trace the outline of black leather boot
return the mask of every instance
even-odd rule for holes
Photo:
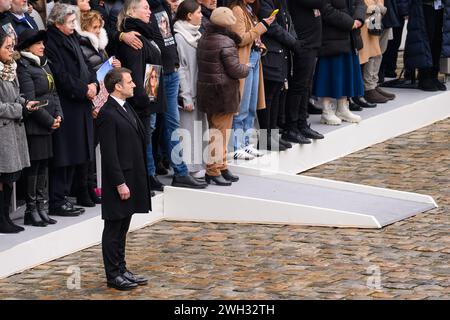
[[[231,181],[227,181],[222,175],[218,176],[210,176],[206,174],[205,175],[205,179],[208,184],[216,183],[215,184],[217,185],[222,186],[231,186],[232,184],[232,182]]]
[[[239,178],[237,175],[233,175],[230,170],[226,169],[225,170],[221,170],[221,174],[224,179],[231,182],[236,182],[240,179]]]
[[[49,211],[48,208],[48,199],[47,184],[48,176],[46,172],[45,174],[37,176],[36,187],[36,208],[39,215],[44,222],[48,224],[54,224],[58,222],[48,216]]]
[[[34,226],[43,227],[47,226],[47,222],[46,224],[41,218],[37,210],[36,205],[35,203],[27,203],[25,213],[24,220],[24,224],[26,225],[30,225]]]
[[[11,198],[13,189],[12,185],[11,185],[4,183],[3,186],[3,195],[4,196],[0,195],[0,198],[2,198],[2,202],[0,205],[0,214],[13,231],[14,232],[2,232],[5,233],[16,233],[26,230],[22,227],[17,225],[11,220],[10,215],[10,210]]]
[[[49,211],[47,205],[44,203],[38,203],[36,204],[36,208],[37,210],[39,215],[44,222],[48,224],[56,224],[57,222],[57,220],[55,220],[49,217]]]
[[[0,233],[10,234],[12,233],[16,233],[21,232],[17,229],[12,225],[11,225],[6,217],[6,215],[7,215],[9,219],[9,210],[5,212],[4,199],[4,192],[0,190]]]

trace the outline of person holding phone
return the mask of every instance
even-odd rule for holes
[[[0,31],[0,233],[17,233],[25,229],[13,223],[9,215],[13,185],[19,178],[23,169],[30,166],[30,160],[25,129],[23,125],[23,116],[29,114],[37,110],[33,107],[38,101],[32,100],[27,102],[20,94],[16,71],[17,67],[17,63],[13,58],[14,46],[12,37],[1,30]]]
[[[44,226],[57,222],[48,216],[48,191],[47,193],[49,159],[53,157],[53,150],[52,133],[62,125],[63,114],[56,90],[52,73],[49,67],[47,58],[44,54],[46,35],[46,31],[39,31],[30,29],[24,31],[20,34],[16,48],[20,53],[21,58],[18,62],[18,78],[20,86],[20,91],[26,99],[40,101],[34,107],[38,109],[25,117],[25,122],[31,166],[24,170],[26,190],[25,195],[26,204],[25,225]]]
[[[301,55],[303,47],[303,41],[297,39],[293,30],[294,27],[288,9],[286,0],[261,0],[261,7],[258,15],[260,19],[270,16],[275,17],[275,21],[271,24],[266,33],[262,36],[262,40],[267,48],[267,54],[262,57],[262,62],[264,74],[264,83],[266,104],[266,108],[257,111],[259,125],[261,129],[267,130],[267,145],[263,143],[259,143],[259,149],[263,149],[283,151],[293,146],[290,143],[277,135],[279,111],[283,111],[288,87],[288,77],[291,61],[291,51]]]
[[[249,75],[244,79],[240,79],[240,90],[241,100],[239,112],[233,119],[233,126],[234,134],[233,139],[234,149],[233,158],[236,160],[249,160],[263,155],[263,153],[256,149],[250,142],[257,110],[264,109],[266,106],[264,90],[263,71],[261,63],[261,56],[268,50],[261,40],[261,36],[266,33],[275,19],[275,16],[259,19],[260,0],[234,0],[230,6],[237,21],[231,26],[231,30],[239,35],[242,39],[238,46],[239,59],[241,64],[247,64],[250,68]]]

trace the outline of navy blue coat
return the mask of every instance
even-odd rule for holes
[[[22,21],[10,12],[8,12],[9,18],[10,21],[17,35],[28,29],[33,29],[38,30],[38,27],[36,23],[32,17],[27,13],[24,14],[26,19],[29,23],[29,25],[26,21]]]
[[[450,57],[450,1],[448,0],[445,3],[445,7],[443,25],[443,33],[442,52],[442,56],[446,57]]]
[[[409,15],[408,26],[408,33],[405,46],[404,60],[406,69],[422,68],[431,67],[432,65],[432,57],[431,50],[426,29],[422,0],[417,0],[413,1],[409,0],[398,0],[400,15]],[[442,56],[446,57],[450,57],[450,1],[446,1],[444,14],[443,31]]]

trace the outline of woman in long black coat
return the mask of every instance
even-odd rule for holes
[[[152,134],[154,130],[154,123],[150,124],[156,119],[156,113],[162,113],[166,111],[167,102],[163,82],[163,71],[161,68],[156,101],[150,99],[144,88],[144,82],[146,67],[147,64],[163,66],[161,52],[155,41],[156,34],[154,32],[150,23],[150,16],[147,16],[147,12],[150,12],[147,1],[140,0],[126,1],[124,8],[118,18],[118,26],[121,33],[137,32],[141,35],[139,38],[143,44],[142,49],[136,49],[124,42],[120,42],[117,46],[117,58],[121,61],[122,66],[132,70],[132,78],[136,85],[134,96],[128,99],[129,102],[138,115],[144,126],[147,137],[148,146],[147,150],[148,172],[153,189],[162,191],[163,187],[152,171],[155,166],[153,154]]]
[[[27,135],[31,166],[25,170],[26,188],[26,202],[25,225],[43,226],[56,223],[56,221],[48,217],[48,211],[46,207],[48,200],[47,188],[48,182],[48,163],[53,154],[52,133],[60,127],[63,115],[58,96],[56,92],[53,75],[48,65],[48,61],[44,54],[44,41],[46,37],[46,32],[29,29],[21,32],[16,50],[20,51],[21,58],[18,62],[18,76],[20,87],[20,91],[27,100],[48,101],[48,105],[37,110],[24,119]]]

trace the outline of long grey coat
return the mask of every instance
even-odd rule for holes
[[[24,123],[22,121],[23,109],[22,105],[25,101],[19,94],[19,86],[16,78],[14,82],[0,80],[0,173],[10,173],[19,171],[31,165],[30,164],[27,141]]]

